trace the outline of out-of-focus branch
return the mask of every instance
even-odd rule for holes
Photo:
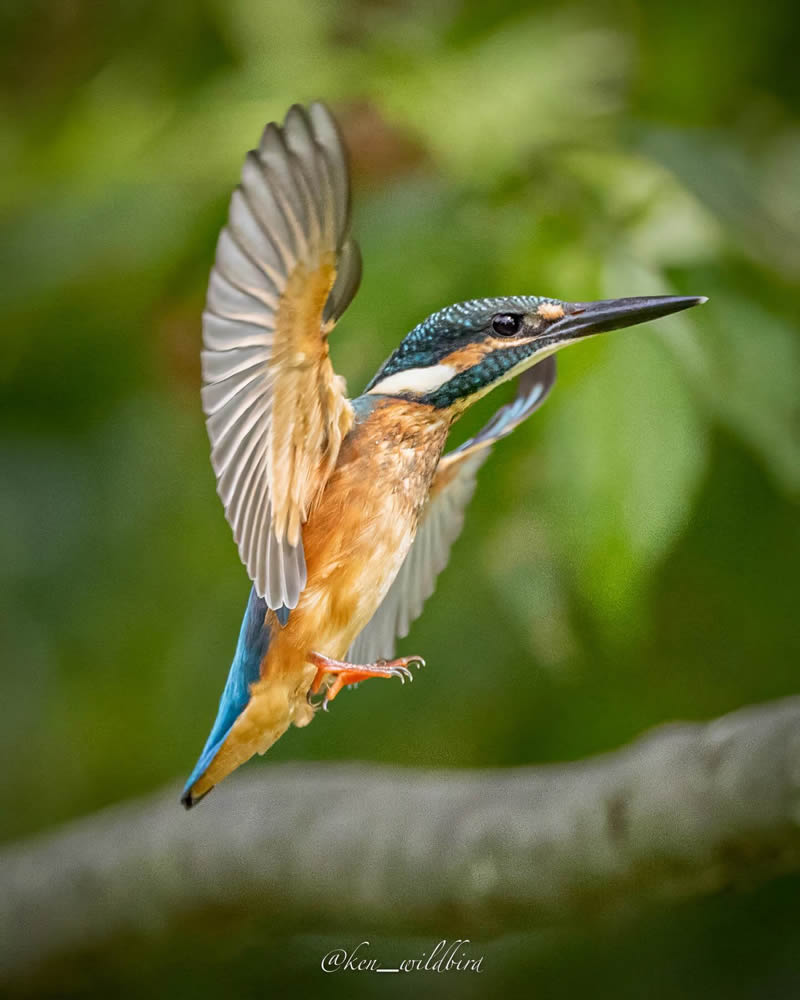
[[[283,930],[349,926],[372,931],[476,935],[547,926],[602,909],[709,892],[733,881],[752,881],[800,866],[800,697],[747,709],[706,724],[678,724],[658,729],[622,751],[573,764],[486,772],[425,772],[357,765],[255,767],[225,783],[189,815],[178,806],[176,790],[110,809],[0,853],[0,968],[31,968],[46,958],[101,944],[122,932],[159,930],[210,907],[255,915]]]

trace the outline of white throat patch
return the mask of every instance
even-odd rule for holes
[[[438,389],[457,374],[458,370],[450,364],[437,364],[430,366],[415,368],[397,372],[383,379],[369,390],[369,394],[395,395],[406,392],[423,395]]]

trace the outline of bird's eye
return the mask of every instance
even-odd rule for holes
[[[494,332],[500,336],[511,336],[518,333],[522,324],[522,316],[514,314],[497,314],[492,321],[492,328]]]

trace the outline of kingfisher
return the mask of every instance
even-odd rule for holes
[[[395,640],[406,636],[446,564],[476,485],[476,474],[493,447],[540,407],[556,381],[555,352],[577,340],[671,314],[706,301],[704,297],[662,296],[574,302],[534,295],[481,298],[455,304],[432,314],[407,334],[359,396],[351,400],[329,357],[329,336],[361,284],[361,255],[350,230],[350,187],[345,147],[334,117],[323,103],[291,107],[282,124],[268,123],[257,148],[248,153],[217,245],[203,317],[202,396],[218,493],[252,587],[215,723],[180,800],[188,809],[253,754],[266,752],[292,724],[304,727],[346,687],[371,678],[411,679],[411,667],[425,665],[421,656],[395,657]],[[517,392],[472,439],[445,453],[447,434],[460,415],[486,393],[514,378]]]

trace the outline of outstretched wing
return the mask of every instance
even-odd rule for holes
[[[446,566],[451,548],[463,525],[465,509],[474,492],[477,474],[495,442],[506,436],[542,404],[554,383],[556,374],[555,358],[551,355],[520,375],[516,397],[499,410],[477,435],[443,457],[439,463],[414,541],[399,572],[378,609],[350,648],[346,659],[354,663],[367,663],[394,657],[395,638],[408,635],[411,624],[421,613],[425,601],[433,592],[437,576]]]
[[[267,124],[258,149],[248,153],[230,204],[228,222],[220,235],[203,318],[203,401],[217,486],[242,559],[258,593],[275,610],[295,607],[307,580],[301,530],[313,502],[335,464],[342,439],[352,425],[353,415],[343,379],[333,372],[326,337],[356,293],[362,269],[357,245],[349,236],[349,182],[345,151],[335,123],[325,106],[317,102],[308,109],[292,106],[282,126]]]

